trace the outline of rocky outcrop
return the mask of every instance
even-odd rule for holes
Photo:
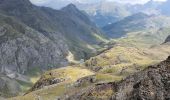
[[[170,57],[168,57],[168,59],[158,64],[153,66],[149,66],[148,68],[143,71],[142,71],[130,76],[123,80],[119,82],[113,82],[100,84],[96,84],[95,87],[92,87],[85,90],[87,91],[82,91],[65,99],[70,100],[74,99],[75,100],[84,100],[88,99],[93,100],[105,100],[99,97],[102,97],[102,95],[106,95],[107,94],[102,94],[101,95],[101,91],[106,91],[102,93],[108,93],[107,98],[107,99],[116,100],[169,100],[170,98],[170,75]],[[112,91],[110,95],[110,92],[107,92],[111,90]]]
[[[170,42],[170,36],[168,36],[165,41],[164,43],[166,43]]]
[[[165,61],[164,61],[157,65],[151,66],[147,69],[132,76],[130,76],[121,82],[117,83],[117,87],[112,89],[116,92],[112,97],[113,100],[166,100],[170,99],[170,79],[170,57]]]
[[[49,78],[47,79],[41,79],[36,83],[35,84],[27,93],[38,90],[39,89],[41,89],[45,87],[46,86],[48,86],[60,83],[66,81],[66,79],[62,78],[59,79],[55,78]]]

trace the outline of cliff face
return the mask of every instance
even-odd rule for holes
[[[14,19],[13,18],[2,15],[0,17],[1,25],[0,29],[1,37],[0,35],[1,40],[0,45],[0,57],[1,55],[0,62],[0,69],[2,73],[10,74],[16,72],[23,74],[28,71],[32,69],[37,67],[38,68],[47,69],[50,67],[56,67],[64,66],[64,63],[67,62],[65,58],[68,49],[67,46],[63,41],[62,36],[51,33],[51,35],[55,36],[57,40],[58,43],[56,43],[45,36],[41,33],[33,29]]]

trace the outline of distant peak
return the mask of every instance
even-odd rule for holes
[[[69,4],[65,7],[62,9],[77,9],[77,7],[73,4],[71,3]]]
[[[79,12],[78,8],[73,4],[72,3],[66,6],[67,7],[62,8],[63,11],[72,12]]]
[[[71,8],[78,8],[72,3],[71,3],[66,6],[66,7]]]

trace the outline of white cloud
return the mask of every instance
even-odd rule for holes
[[[151,0],[120,0],[117,2],[125,3],[138,4],[143,4],[148,2],[149,1]],[[155,1],[167,1],[165,0],[152,0]],[[108,0],[111,1],[117,1],[115,0]]]
[[[29,0],[33,3],[39,5],[48,5],[46,4],[50,5],[48,4],[53,5],[55,5],[52,3],[56,3],[54,4],[60,6],[64,4],[65,5],[71,3],[79,2],[82,3],[92,3],[104,1],[104,0]],[[114,1],[124,3],[139,4],[137,3],[142,4],[147,2],[150,0],[105,0],[107,1]],[[167,1],[165,0],[153,0],[156,1]]]

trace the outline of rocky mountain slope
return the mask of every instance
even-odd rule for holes
[[[103,27],[103,30],[107,33],[109,34],[107,35],[117,38],[122,37],[123,34],[124,36],[127,32],[133,30],[134,32],[136,28],[136,30],[140,29],[144,29],[145,25],[138,25],[140,24],[138,23],[143,24],[140,22],[142,22],[145,24],[145,22],[143,22],[144,20],[148,18],[149,18],[149,16],[143,13],[137,13],[137,14],[130,16],[127,17],[122,20],[107,26]],[[136,27],[137,26],[139,27]],[[119,32],[116,32],[117,31]]]
[[[18,2],[6,0],[1,3],[1,7],[2,13],[3,13],[7,15],[12,16],[20,20],[25,24],[49,37],[51,39],[56,41],[55,36],[51,35],[52,33],[55,35],[61,34],[65,39],[72,52],[76,55],[77,54],[73,51],[81,51],[85,53],[91,50],[93,47],[88,49],[87,45],[94,45],[103,41],[102,38],[100,29],[97,28],[84,13],[80,12],[74,5],[69,5],[65,8],[64,9],[66,10],[54,10],[50,8],[43,7],[39,7],[32,5],[28,0],[20,1],[16,1]],[[78,57],[79,59],[85,57],[85,54],[83,55],[84,54],[80,52],[78,53],[81,53],[83,57]],[[73,46],[69,45],[76,45],[74,49]],[[78,40],[79,44],[76,44]]]
[[[77,4],[77,5],[79,8],[80,9],[86,12],[90,17],[99,27],[103,27],[109,24],[113,23],[122,19],[125,17],[129,16],[131,14],[130,10],[129,12],[127,8],[126,10],[126,6],[120,3],[115,2],[111,2],[104,0],[98,3],[88,4]]]
[[[89,89],[89,91],[85,91],[79,94],[76,94],[65,99],[67,100],[74,99],[74,100],[78,100],[91,99],[91,100],[102,99],[102,97],[101,93],[108,91],[109,87],[113,94],[111,94],[109,98],[112,100],[135,100],[139,99],[159,100],[166,100],[170,99],[170,94],[169,83],[170,77],[169,79],[170,71],[170,67],[169,69],[170,61],[170,56],[168,59],[156,65],[151,66],[143,71],[140,72],[130,76],[123,80],[119,82],[113,82],[102,84],[98,84],[93,88]],[[97,95],[100,97],[99,99],[97,96]]]
[[[100,48],[100,46],[95,46],[98,44],[105,41],[104,37],[101,31],[96,27],[94,23],[91,22],[87,15],[78,10],[73,4],[69,5],[61,10],[54,10],[50,8],[36,6],[30,3],[29,0],[1,0],[0,3],[0,57],[1,55],[0,62],[1,66],[0,67],[0,73],[5,76],[6,80],[10,80],[7,78],[12,78],[13,80],[17,80],[18,84],[15,85],[16,89],[19,87],[22,88],[26,88],[18,86],[19,83],[23,85],[31,84],[31,80],[30,77],[34,77],[37,73],[54,68],[62,67],[68,65],[68,61],[67,56],[72,53],[75,59],[85,59],[89,57],[93,54],[97,52],[95,48]],[[14,96],[10,92],[11,89],[8,89],[9,95]],[[4,92],[1,88],[0,92]],[[7,94],[7,91],[4,93]]]
[[[32,74],[28,72],[31,72],[37,69],[47,70],[51,67],[59,67],[67,65],[67,60],[65,57],[67,54],[68,48],[67,46],[63,41],[61,36],[60,40],[57,42],[61,44],[59,45],[55,44],[54,42],[45,36],[41,33],[29,27],[17,20],[8,16],[0,14],[1,34],[0,39],[1,37],[0,50],[0,57],[1,55],[0,62],[1,66],[0,69],[0,73],[9,77],[5,77],[3,78],[9,81],[3,81],[7,83],[4,84],[8,84],[12,82],[12,80],[19,80],[17,81],[29,82],[29,78],[23,79],[23,74]],[[7,95],[9,91],[9,96],[10,94],[11,89],[7,89],[5,93]],[[14,83],[12,88],[17,87],[19,87],[19,85]],[[0,91],[4,92],[2,88]],[[18,90],[14,90],[12,91],[16,91]],[[10,88],[12,87],[7,87]],[[14,95],[13,93],[12,96]]]
[[[58,38],[58,44],[57,44],[41,33],[29,27],[17,20],[8,16],[2,15],[1,16],[1,38],[0,36],[1,40],[0,48],[1,52],[0,51],[1,59],[1,72],[8,73],[18,72],[22,74],[23,74],[33,68],[36,67],[47,69],[48,69],[49,63],[51,67],[55,65],[62,66],[63,66],[64,62],[68,61],[64,58],[67,54],[68,49],[67,45],[63,42],[62,35],[60,39],[58,35],[57,34]]]

